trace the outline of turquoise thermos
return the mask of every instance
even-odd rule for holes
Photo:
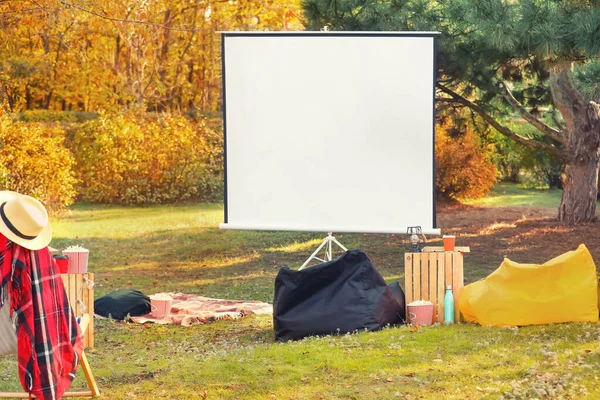
[[[444,300],[444,322],[447,323],[454,323],[454,300],[451,286],[447,286],[447,287]]]

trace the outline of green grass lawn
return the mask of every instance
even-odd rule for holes
[[[485,198],[472,200],[463,200],[464,204],[480,205],[496,207],[514,207],[518,206],[537,207],[551,207],[558,208],[561,200],[562,191],[557,189],[543,189],[525,188],[520,185],[505,183],[497,183],[494,187],[489,195]]]
[[[236,321],[221,321],[208,325],[186,327],[143,325],[96,319],[96,347],[87,353],[104,398],[111,399],[403,399],[526,398],[599,398],[598,372],[600,365],[600,325],[586,323],[557,324],[517,328],[493,328],[467,324],[425,327],[415,331],[405,326],[387,328],[379,332],[361,332],[349,335],[317,337],[289,343],[274,343],[271,316],[249,316]],[[62,218],[53,220],[54,236],[52,246],[60,249],[77,244],[90,249],[90,271],[96,274],[96,298],[118,288],[131,287],[148,294],[164,291],[177,291],[231,299],[251,299],[272,302],[274,277],[281,266],[299,266],[322,240],[323,234],[272,232],[225,231],[216,228],[223,215],[222,204],[196,204],[139,208],[78,205]],[[405,240],[400,236],[354,234],[337,236],[347,248],[363,247],[388,281],[401,279]],[[498,200],[479,204],[552,206],[558,197],[555,192],[531,191],[500,185],[490,198]],[[20,390],[15,357],[0,357],[0,390]],[[84,378],[79,372],[74,387],[84,387]]]

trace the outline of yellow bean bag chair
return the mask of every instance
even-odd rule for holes
[[[482,325],[507,326],[517,326],[566,322],[597,322],[599,317],[598,302],[598,283],[595,264],[586,246],[582,244],[576,250],[565,253],[541,265],[533,264],[521,264],[505,259],[497,270],[484,279],[464,287],[459,298],[459,308],[466,321],[478,323]]]

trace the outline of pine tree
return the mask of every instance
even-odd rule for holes
[[[520,144],[535,150],[542,150],[564,163],[564,192],[558,212],[558,219],[568,223],[595,221],[600,143],[600,0],[304,0],[303,5],[309,30],[327,25],[333,30],[432,30],[441,32],[438,49],[438,100],[460,104],[470,108],[498,131]],[[543,141],[520,136],[499,121],[517,116],[525,120],[549,139]],[[511,107],[495,107],[500,101]]]

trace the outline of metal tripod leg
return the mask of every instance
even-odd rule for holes
[[[334,243],[344,251],[348,250],[333,236],[331,232],[329,232],[328,235],[318,247],[306,261],[302,265],[299,269],[300,270],[304,269],[313,259],[323,262],[327,261],[331,261],[333,258],[332,244]],[[317,255],[326,245],[325,252],[326,260],[317,257]]]

